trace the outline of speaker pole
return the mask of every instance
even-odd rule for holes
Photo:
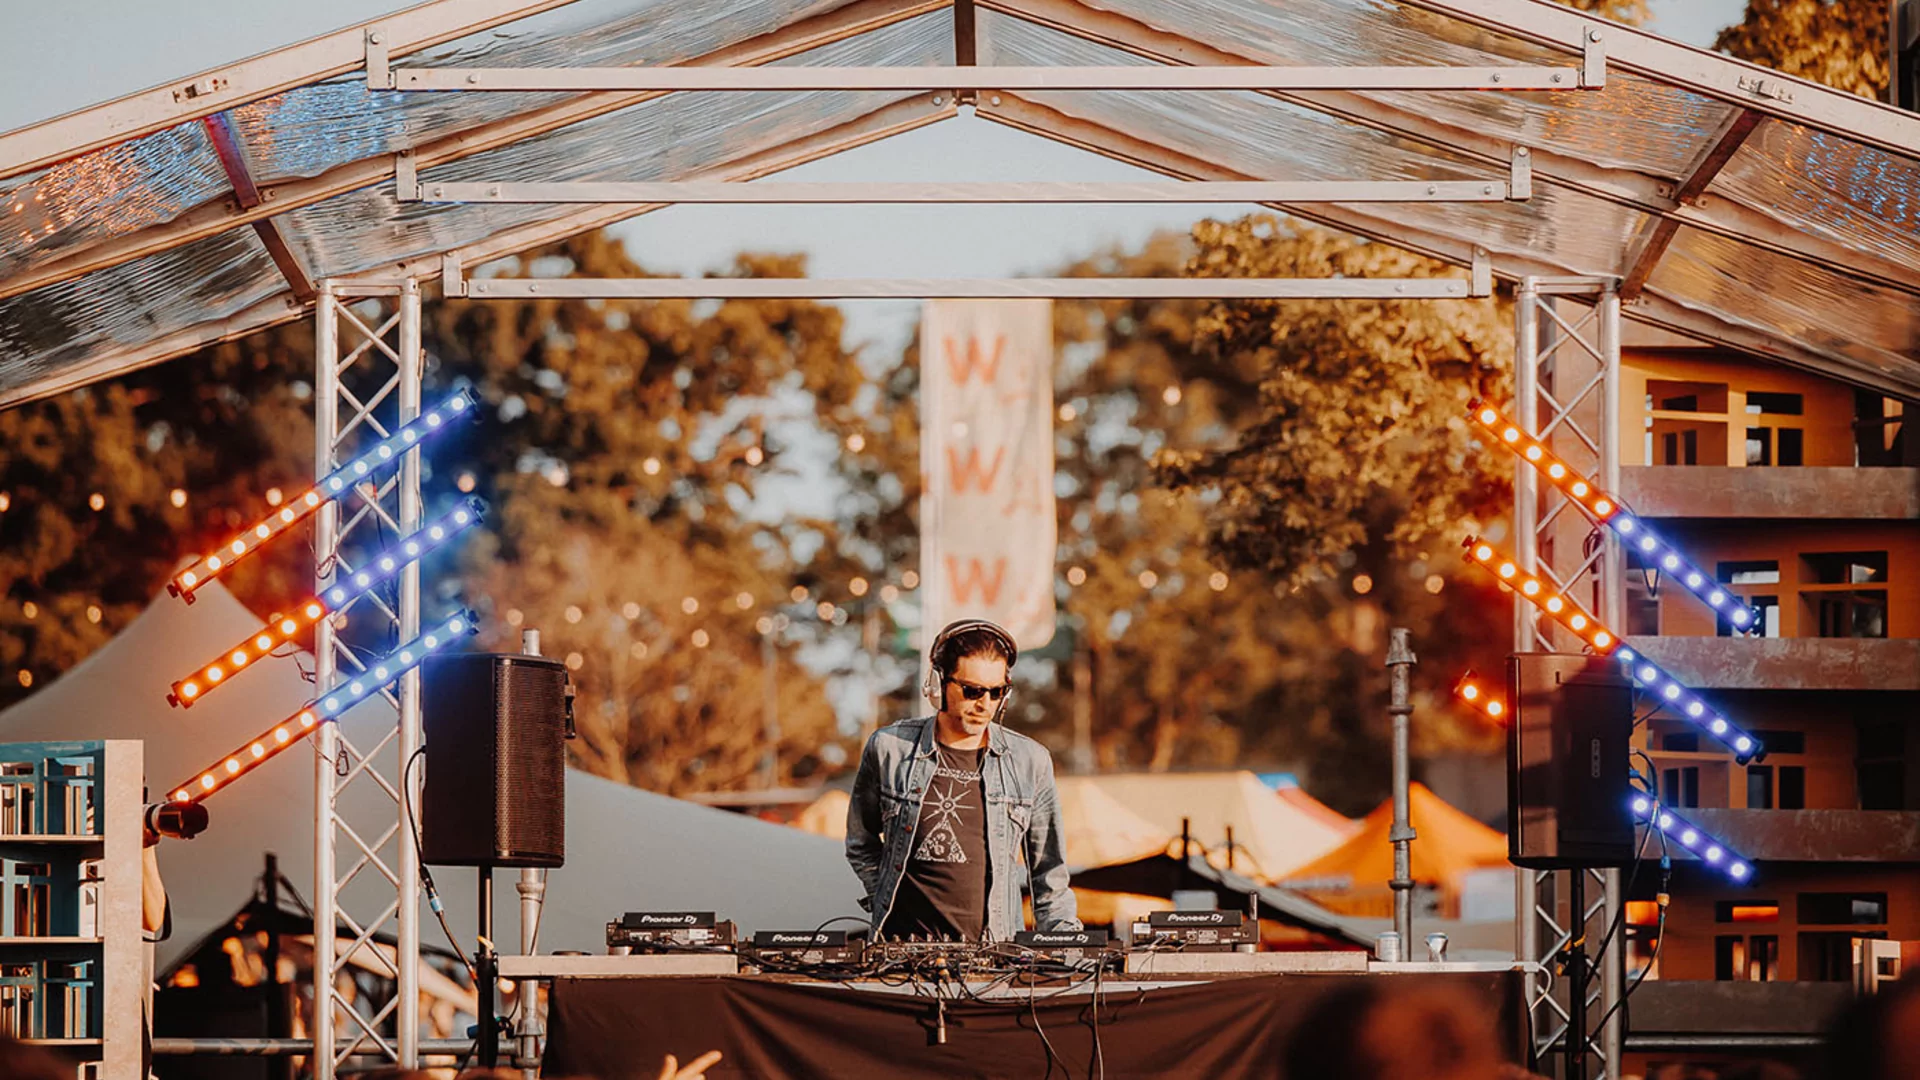
[[[1418,662],[1409,645],[1409,629],[1392,628],[1386,661],[1390,680],[1389,711],[1392,723],[1392,784],[1393,820],[1389,837],[1393,848],[1393,877],[1389,883],[1392,891],[1394,925],[1403,945],[1403,957],[1411,957],[1412,930],[1410,845],[1417,835],[1410,823],[1409,717],[1412,710],[1410,702],[1410,668]]]
[[[1587,869],[1576,867],[1569,872],[1569,915],[1572,938],[1566,949],[1568,989],[1568,1020],[1565,1038],[1566,1080],[1587,1080],[1587,1035],[1586,1031],[1588,984],[1588,956],[1585,937],[1586,885]]]
[[[498,1064],[499,1030],[496,1018],[497,954],[493,941],[493,886],[492,867],[484,865],[477,869],[479,892],[478,921],[475,962],[478,1021],[477,1055],[479,1068],[490,1069]]]
[[[545,1033],[539,1011],[539,1002],[534,983],[518,983],[515,1034],[517,1059],[529,1080],[536,1076],[537,1069],[534,1065],[540,1054],[540,1042]],[[535,953],[545,891],[545,871],[524,866],[520,871],[516,887],[520,900],[520,942],[522,955],[530,956]],[[522,633],[522,653],[529,656],[541,656],[540,631],[526,628]]]

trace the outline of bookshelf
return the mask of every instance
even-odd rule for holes
[[[133,740],[0,744],[0,1029],[22,1040],[48,1045],[79,1062],[76,1075],[114,1080],[139,1076],[147,964],[141,930],[143,747]]]

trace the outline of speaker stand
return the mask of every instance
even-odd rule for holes
[[[1589,975],[1584,930],[1586,910],[1585,880],[1588,870],[1577,866],[1569,872],[1570,882],[1569,895],[1571,918],[1575,930],[1567,951],[1568,1007],[1568,1022],[1566,1034],[1566,1077],[1570,1080],[1586,1080],[1588,1051],[1586,1024]]]
[[[498,954],[493,941],[493,879],[491,866],[481,866],[477,871],[479,891],[478,922],[475,961],[478,1033],[477,1046],[479,1068],[491,1069],[497,1066],[499,1054],[499,1027],[496,1017],[496,1002]]]

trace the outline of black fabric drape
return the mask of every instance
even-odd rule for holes
[[[1102,1075],[1094,1064],[1095,1016],[1091,997],[1082,993],[1049,998],[1046,988],[1015,1001],[948,1001],[945,1011],[946,1044],[933,1044],[937,1012],[930,998],[838,987],[806,986],[748,978],[557,979],[551,995],[550,1036],[543,1076],[655,1080],[665,1053],[687,1061],[711,1049],[723,1050],[724,1059],[706,1074],[713,1078],[827,1078],[1085,1077]],[[1282,1051],[1297,1022],[1322,996],[1365,980],[1414,980],[1481,1005],[1500,1020],[1501,1041],[1517,1059],[1524,1041],[1516,1026],[1521,982],[1515,973],[1501,972],[1392,975],[1292,975],[1231,978],[1199,985],[1103,991],[1098,1016],[1098,1038],[1106,1078],[1282,1078]]]

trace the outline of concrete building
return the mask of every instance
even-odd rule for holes
[[[1852,994],[1857,938],[1920,939],[1920,628],[1920,434],[1903,423],[1913,406],[1737,354],[1635,329],[1622,352],[1622,498],[1725,587],[1761,609],[1759,634],[1742,638],[1695,597],[1629,558],[1628,641],[1698,690],[1769,747],[1764,759],[1744,766],[1682,719],[1656,713],[1636,730],[1634,744],[1659,777],[1661,798],[1756,863],[1754,881],[1741,885],[1691,859],[1675,858],[1663,939],[1656,958],[1658,850],[1650,851],[1629,895],[1629,974],[1652,962],[1651,977],[1630,999],[1630,1074],[1671,1062],[1712,1060],[1804,1044]]]

